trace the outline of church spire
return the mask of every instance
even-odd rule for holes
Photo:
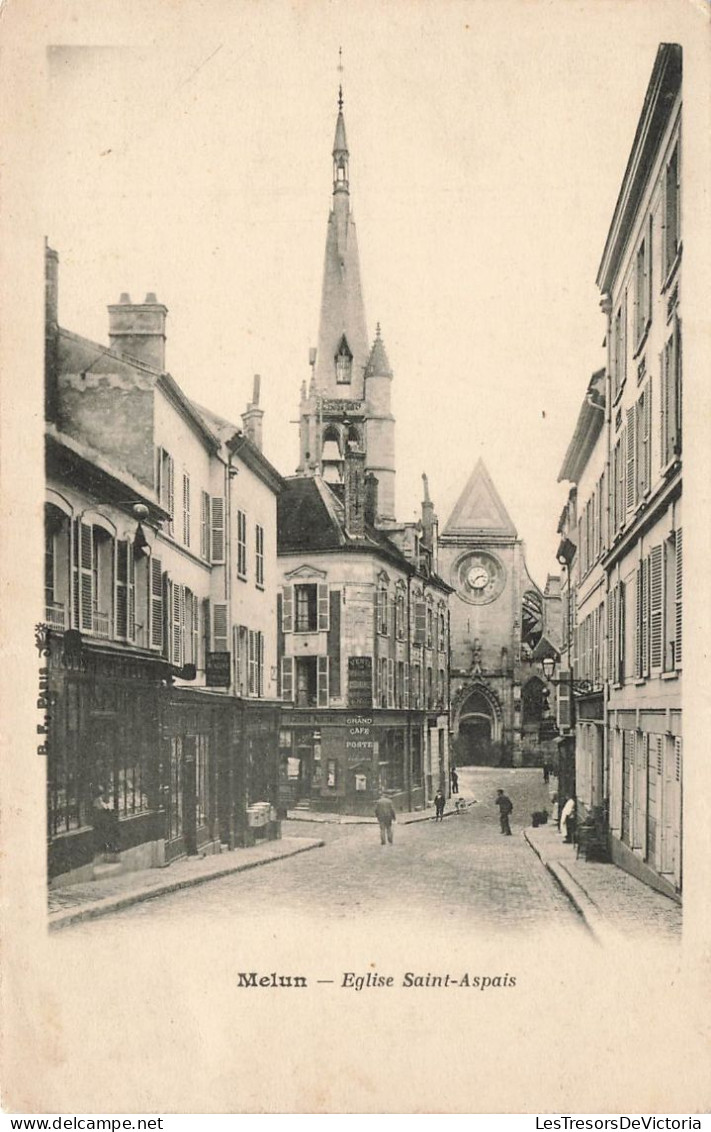
[[[339,84],[338,113],[332,154],[333,158],[333,194],[349,194],[349,171],[348,166],[349,156],[343,111],[343,97],[342,84]]]

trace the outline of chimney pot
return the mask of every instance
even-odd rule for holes
[[[122,292],[120,296],[119,302],[122,304],[131,304],[130,294],[127,292]]]
[[[156,304],[157,300],[156,293],[154,292],[147,292],[145,299],[145,304]]]

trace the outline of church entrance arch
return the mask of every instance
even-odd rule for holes
[[[459,713],[456,738],[457,760],[460,765],[498,765],[501,757],[501,710],[497,700],[488,690],[481,687],[473,690],[464,699]]]

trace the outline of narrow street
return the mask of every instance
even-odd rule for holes
[[[283,927],[306,914],[314,924],[381,917],[385,908],[390,924],[397,920],[402,927],[436,922],[439,930],[488,933],[557,930],[584,933],[577,914],[523,838],[521,829],[531,821],[531,811],[548,805],[548,792],[539,769],[497,770],[486,768],[461,768],[460,797],[472,802],[465,812],[447,817],[441,824],[430,821],[396,825],[394,846],[380,846],[378,826],[295,821],[283,823],[288,836],[318,836],[327,842],[325,848],[143,903],[94,922],[80,925],[69,930],[93,936],[116,932],[117,928],[142,920],[179,934],[188,928],[218,926],[220,920],[255,925],[266,918]],[[498,785],[504,787],[514,803],[511,838],[501,835],[494,799]]]

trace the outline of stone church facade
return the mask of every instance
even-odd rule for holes
[[[455,589],[450,598],[451,682],[451,723],[454,761],[459,764],[535,766],[556,753],[547,724],[549,713],[546,689],[538,661],[549,650],[555,650],[560,634],[560,580],[550,575],[542,591],[531,578],[526,567],[524,546],[483,462],[479,460],[439,537],[439,564],[442,577]]]

